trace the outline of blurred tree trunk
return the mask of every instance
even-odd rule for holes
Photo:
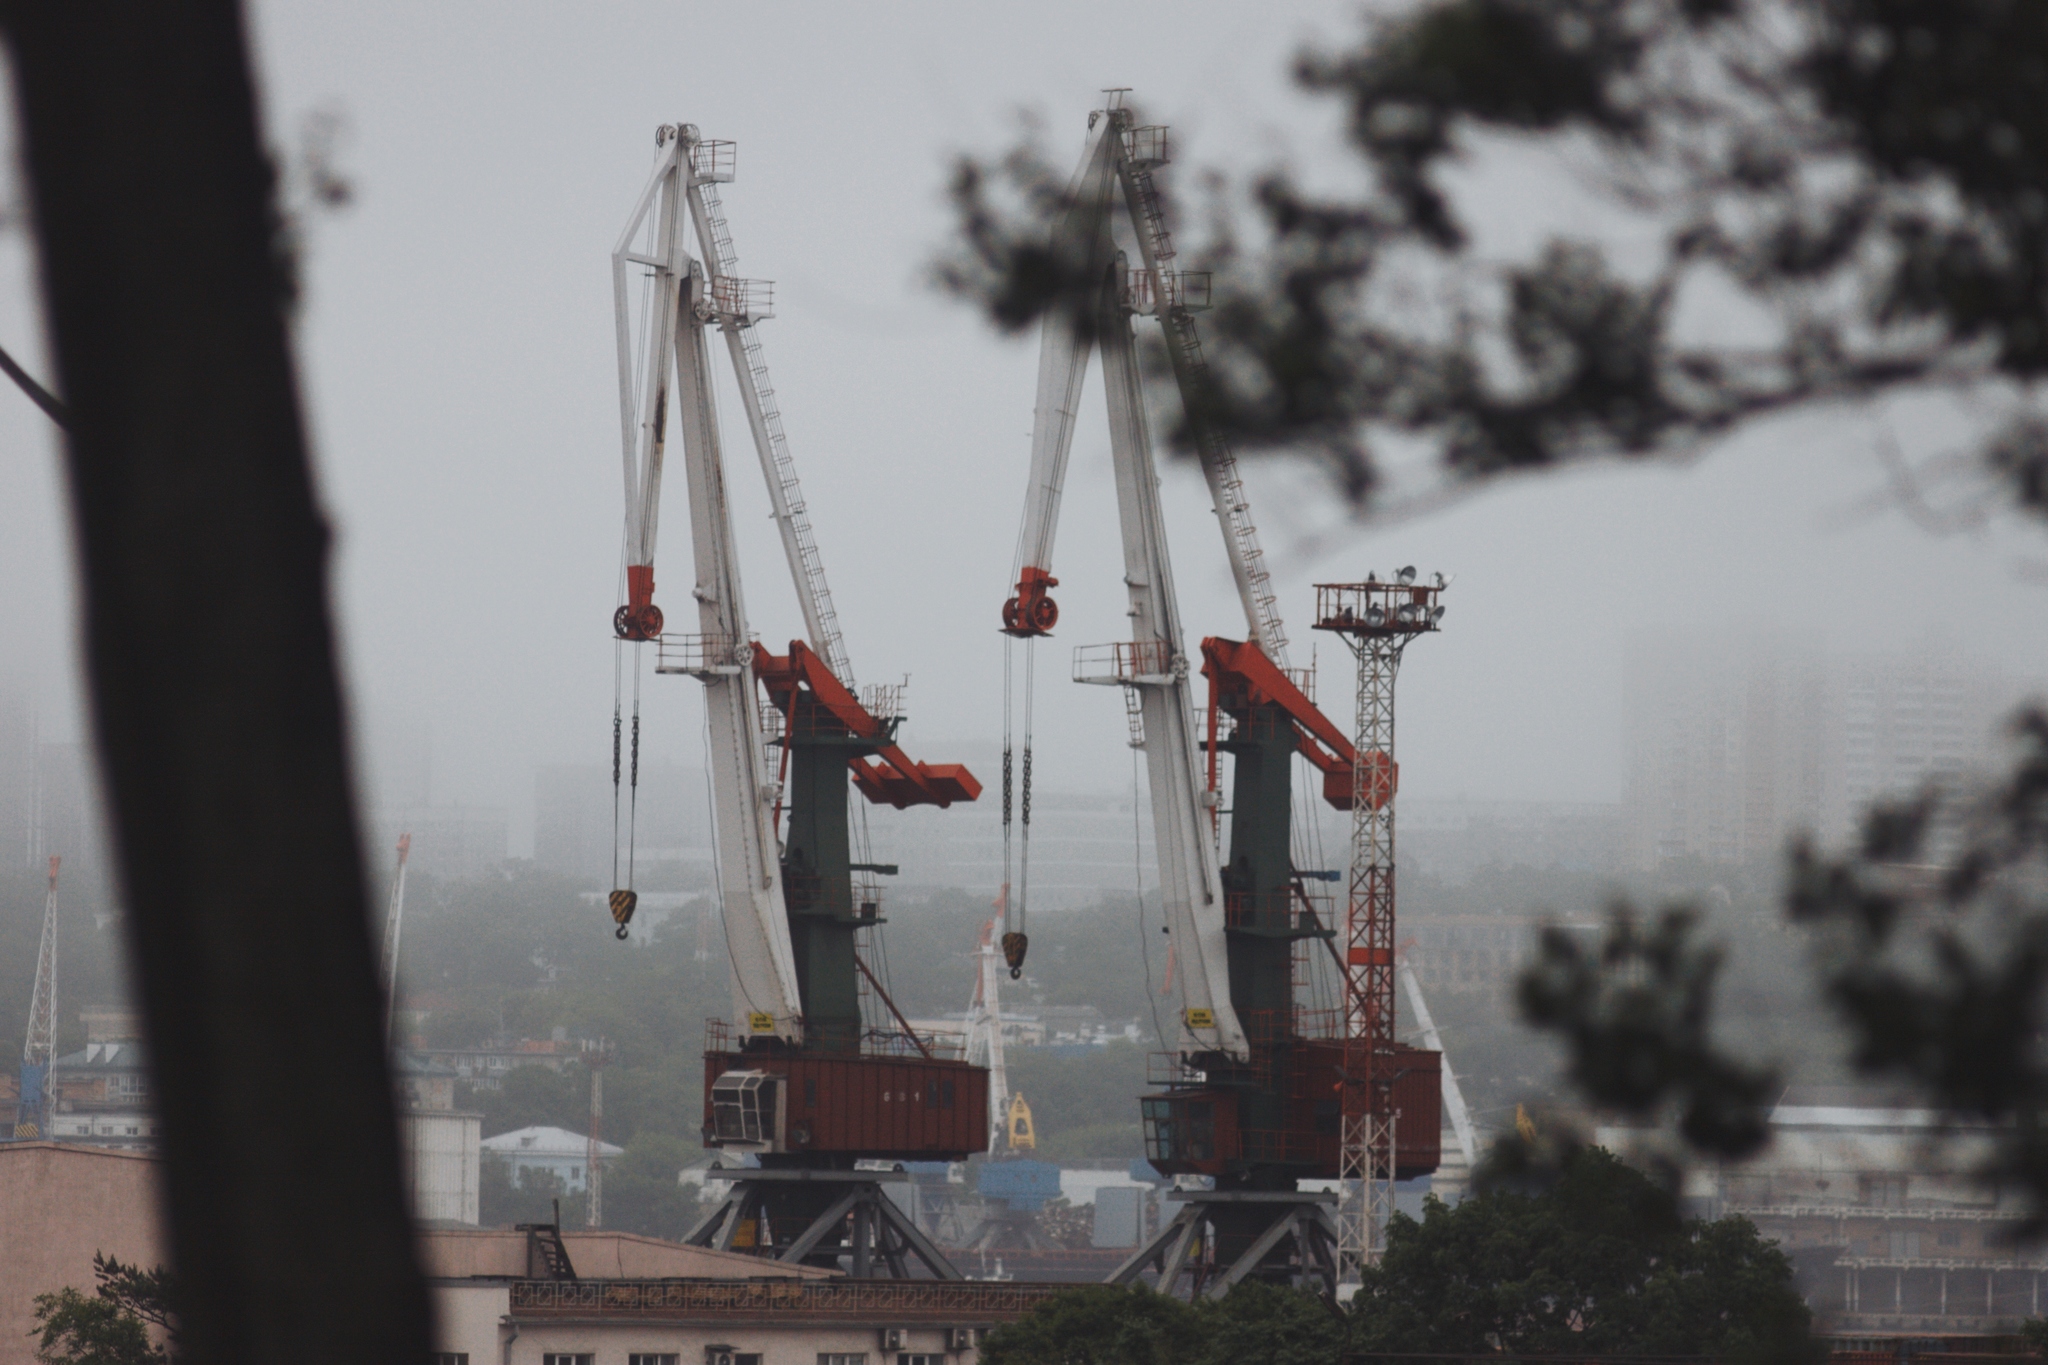
[[[405,1208],[327,604],[327,531],[314,500],[287,332],[288,274],[278,259],[272,170],[261,146],[241,13],[234,0],[166,4],[1,0],[59,387],[72,413],[69,472],[96,733],[157,1084],[172,1255],[185,1292],[185,1339],[200,1362],[394,1362],[426,1358],[429,1314]]]

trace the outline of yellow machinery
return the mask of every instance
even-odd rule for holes
[[[1023,1095],[1018,1093],[1012,1097],[1007,1116],[1007,1145],[1011,1151],[1026,1151],[1035,1149],[1035,1135],[1031,1111]]]

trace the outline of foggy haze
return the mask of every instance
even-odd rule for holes
[[[1007,591],[1027,465],[1036,337],[1007,340],[926,283],[927,265],[952,228],[943,193],[951,154],[1007,146],[1021,108],[1042,114],[1049,153],[1070,160],[1103,86],[1128,85],[1148,118],[1174,126],[1176,164],[1163,175],[1194,219],[1201,167],[1243,172],[1285,154],[1324,179],[1356,173],[1332,139],[1339,109],[1293,92],[1285,74],[1299,45],[1353,36],[1351,4],[1240,5],[741,7],[258,3],[252,12],[271,142],[287,150],[312,112],[338,110],[351,130],[338,154],[356,203],[309,223],[298,353],[323,496],[337,530],[335,587],[367,802],[506,807],[513,853],[531,852],[535,767],[608,759],[621,493],[608,252],[649,172],[656,124],[684,120],[738,144],[738,180],[724,192],[743,275],[776,281],[777,315],[760,330],[859,681],[911,680],[905,747],[918,759],[982,763],[1000,741],[1002,647],[996,612]],[[1827,409],[1760,426],[1697,460],[1512,480],[1429,513],[1361,526],[1314,469],[1261,459],[1244,470],[1299,665],[1318,655],[1324,709],[1348,717],[1350,659],[1307,628],[1313,583],[1415,564],[1454,577],[1443,634],[1410,653],[1399,693],[1403,793],[1416,799],[1619,801],[1627,788],[1625,658],[1631,638],[1797,638],[1817,655],[1937,651],[1982,660],[2024,690],[2048,667],[2025,528],[1937,536],[1895,508],[1864,505],[1888,486],[1876,448],[1886,431],[1914,458],[1944,450],[1944,413],[1924,404],[1881,417]],[[1111,690],[1068,684],[1070,648],[1127,633],[1099,372],[1088,382],[1054,556],[1062,623],[1038,657],[1037,780],[1046,791],[1129,791],[1122,705]],[[57,433],[11,386],[0,397],[0,676],[31,693],[45,740],[78,739],[83,724]],[[728,373],[721,372],[725,449],[755,631],[776,646],[802,629]],[[1163,487],[1188,642],[1245,628],[1199,474],[1177,461]],[[694,683],[646,675],[644,762],[696,765],[701,711]],[[47,376],[28,249],[18,224],[0,237],[0,343]],[[656,596],[676,621],[690,585],[684,493],[669,480]],[[1517,172],[1479,183],[1504,234],[1532,230],[1540,186]]]

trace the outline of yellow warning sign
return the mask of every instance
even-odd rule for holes
[[[1217,1026],[1213,1010],[1206,1008],[1191,1008],[1186,1009],[1185,1016],[1186,1026],[1191,1029],[1212,1029]]]
[[[758,1011],[749,1013],[749,1026],[751,1031],[755,1033],[771,1033],[775,1031],[775,1019],[771,1013]]]

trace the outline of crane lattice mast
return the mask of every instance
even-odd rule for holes
[[[61,857],[51,856],[48,862],[48,886],[20,1078],[18,1106],[13,1135],[17,1139],[39,1139],[49,1136],[49,1115],[52,1105],[52,1075],[56,1027],[57,954],[57,888]]]

